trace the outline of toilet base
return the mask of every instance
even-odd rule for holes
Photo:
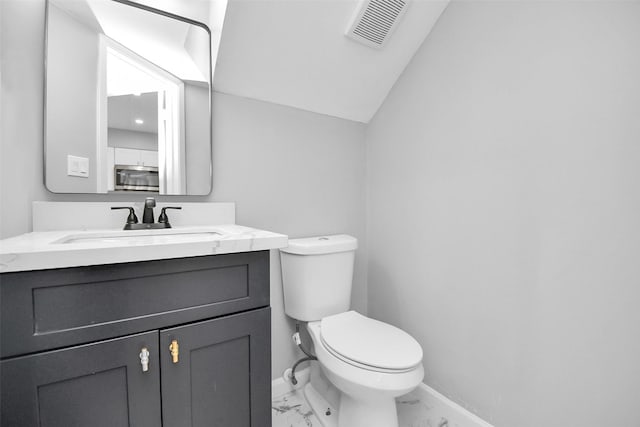
[[[339,411],[333,408],[323,396],[315,389],[310,382],[304,388],[304,396],[312,410],[322,425],[322,427],[398,427],[398,422],[395,398],[382,399],[371,401],[364,401],[355,399],[348,395],[343,393],[341,394]]]
[[[338,418],[338,427],[398,427],[398,422],[396,404],[395,399],[391,397],[369,401],[358,400],[344,393],[341,396]]]
[[[338,412],[314,387],[310,381],[304,388],[304,397],[314,413],[322,425],[322,427],[338,427]]]

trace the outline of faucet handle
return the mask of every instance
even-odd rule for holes
[[[177,209],[181,211],[182,207],[173,207],[169,206],[167,207],[163,207],[161,210],[160,216],[158,218],[158,223],[164,223],[168,225],[169,224],[169,220],[167,215],[165,211],[167,209]],[[169,228],[171,227],[166,227]]]
[[[136,215],[133,207],[111,207],[111,210],[124,209],[129,209],[129,215],[128,215],[126,224],[136,224],[138,223],[138,219]]]

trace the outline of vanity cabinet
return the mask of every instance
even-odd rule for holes
[[[0,274],[1,333],[0,390],[2,427],[69,427],[73,426],[112,427],[185,427],[192,426],[267,427],[271,425],[270,363],[269,252],[243,253],[84,267]],[[148,370],[144,371],[141,356],[145,348],[149,354]]]

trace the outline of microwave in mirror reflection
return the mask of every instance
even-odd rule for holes
[[[114,187],[115,191],[136,191],[159,192],[159,181],[158,168],[150,166],[119,165],[115,165]]]

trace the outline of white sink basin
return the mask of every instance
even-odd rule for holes
[[[167,229],[165,230],[118,231],[109,231],[97,233],[92,233],[74,234],[66,236],[52,243],[57,244],[86,243],[88,244],[103,243],[135,244],[156,243],[184,243],[208,240],[213,240],[222,236],[222,233],[215,231],[184,231]]]

